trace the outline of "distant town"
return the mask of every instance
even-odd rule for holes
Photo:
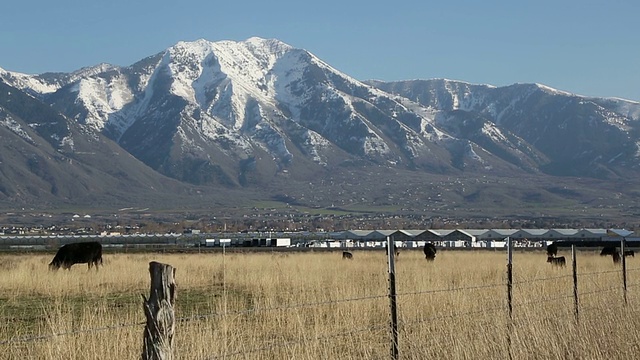
[[[50,213],[26,210],[19,212],[8,212],[0,213],[0,234],[9,235],[67,235],[144,234],[173,233],[185,234],[194,230],[205,233],[274,232],[327,232],[351,230],[384,229],[405,229],[409,230],[432,229],[452,230],[457,229],[602,229],[617,228],[635,231],[639,224],[623,222],[611,222],[604,219],[591,218],[525,217],[515,215],[507,218],[493,218],[489,216],[470,218],[461,218],[433,215],[366,213],[351,213],[339,212],[314,214],[297,212],[290,209],[261,208],[237,209],[232,211],[218,210],[220,214],[197,212],[152,212],[147,209],[127,209],[111,212],[77,213]]]
[[[326,231],[322,229],[315,231],[271,231],[203,232],[198,229],[190,229],[179,232],[142,233],[139,228],[122,228],[126,233],[121,232],[117,227],[97,233],[93,233],[87,229],[73,231],[52,226],[45,229],[38,229],[41,233],[34,233],[33,229],[3,228],[0,237],[0,247],[12,249],[44,249],[75,242],[98,241],[107,247],[154,247],[165,248],[169,247],[194,248],[235,247],[300,247],[323,248],[383,248],[387,241],[392,241],[400,248],[420,248],[429,243],[441,248],[505,248],[509,239],[514,247],[541,248],[555,242],[563,242],[579,244],[586,246],[601,246],[602,242],[619,242],[623,239],[634,243],[638,241],[633,232],[625,229],[437,229],[390,230],[388,229],[364,230]]]

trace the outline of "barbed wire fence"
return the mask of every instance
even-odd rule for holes
[[[401,343],[410,343],[410,332],[413,327],[424,325],[435,326],[440,322],[471,317],[493,315],[498,316],[531,306],[568,301],[573,298],[577,313],[567,313],[559,316],[564,317],[575,317],[575,322],[579,321],[578,311],[602,311],[602,306],[581,305],[580,300],[587,300],[605,293],[614,293],[622,290],[623,296],[620,300],[621,305],[627,304],[627,289],[640,287],[640,282],[629,282],[629,274],[639,272],[640,268],[631,268],[623,267],[619,269],[587,272],[577,274],[574,265],[572,274],[565,274],[539,278],[519,279],[510,283],[511,289],[538,283],[566,281],[572,278],[574,282],[574,289],[578,288],[575,280],[590,281],[591,286],[597,285],[597,278],[608,275],[621,275],[620,279],[623,284],[605,284],[588,291],[578,292],[534,299],[518,300],[511,298],[485,303],[477,308],[460,311],[454,308],[447,313],[432,314],[422,317],[408,317],[403,313],[398,316],[398,307],[402,305],[397,300],[401,298],[428,296],[458,292],[471,294],[485,290],[498,290],[502,288],[506,291],[508,273],[500,282],[470,286],[449,287],[438,289],[423,289],[395,292],[390,284],[387,293],[312,302],[294,303],[268,307],[257,306],[247,309],[201,313],[174,319],[177,324],[205,321],[214,318],[230,318],[268,312],[301,310],[352,303],[390,299],[389,319],[382,319],[380,323],[363,326],[346,327],[331,332],[309,335],[302,334],[297,338],[275,337],[261,346],[246,348],[210,355],[206,359],[218,359],[250,356],[257,353],[271,351],[275,349],[314,342],[322,342],[363,333],[375,334],[382,339],[386,338],[390,340],[390,358],[397,359],[402,352]],[[61,337],[142,327],[146,324],[143,320],[138,322],[120,323],[92,328],[76,329],[54,333],[23,335],[0,340],[0,346],[8,346],[15,344],[47,341]],[[394,251],[388,251],[388,257],[393,258]],[[574,249],[572,259],[575,265],[576,256]],[[510,323],[515,321],[514,317],[508,316]],[[394,271],[391,259],[389,271]],[[395,299],[396,309],[392,308]],[[494,320],[484,319],[488,323]],[[394,310],[396,319],[394,325]]]

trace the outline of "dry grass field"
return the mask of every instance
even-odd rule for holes
[[[69,271],[48,272],[47,265],[53,255],[0,255],[0,359],[134,359],[140,357],[144,318],[141,295],[149,296],[149,261],[158,261],[175,266],[177,283],[175,357],[181,359],[390,359],[389,307],[387,266],[384,251],[355,251],[353,260],[343,260],[338,252],[166,254],[104,254],[104,267],[97,272],[77,264]],[[571,266],[556,269],[549,265],[543,252],[518,252],[514,253],[513,322],[508,322],[506,275],[506,254],[502,252],[440,251],[435,262],[426,262],[421,252],[404,250],[397,260],[396,269],[400,359],[508,359],[510,352],[513,359],[631,359],[640,357],[640,292],[640,260],[628,259],[628,306],[624,302],[620,266],[592,252],[578,252],[578,262],[580,307],[579,322],[575,321]]]

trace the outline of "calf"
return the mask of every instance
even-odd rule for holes
[[[68,270],[72,265],[80,263],[87,263],[90,270],[93,265],[98,269],[98,265],[102,265],[102,245],[98,242],[83,242],[79,243],[72,243],[61,246],[55,256],[49,265],[49,270],[57,270],[61,267]]]
[[[556,257],[549,256],[547,260],[547,262],[552,264],[556,266],[563,267],[566,265],[566,261],[564,256]]]
[[[632,250],[625,250],[624,253],[625,258],[627,256],[635,257],[634,256],[634,251]]]
[[[352,253],[345,251],[343,252],[342,253],[342,258],[345,259],[352,259],[353,257]]]

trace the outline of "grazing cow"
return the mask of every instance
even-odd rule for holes
[[[557,243],[556,245],[555,242],[548,245],[547,245],[546,249],[548,257],[555,257],[557,254],[558,250]]]
[[[342,253],[342,258],[345,259],[352,259],[353,257],[352,253],[345,251],[343,252]]]
[[[620,263],[621,259],[620,253],[617,251],[612,254],[613,262],[615,264],[616,264]]]
[[[632,250],[625,250],[624,253],[625,258],[627,256],[635,257],[634,256],[634,251]]]
[[[552,264],[556,266],[562,267],[566,266],[566,260],[564,256],[557,257],[549,256],[547,260],[547,262]]]
[[[616,247],[614,246],[607,246],[603,248],[600,254],[600,256],[615,255],[613,254],[618,253],[618,251]]]
[[[70,269],[72,265],[80,263],[87,263],[89,269],[95,265],[97,271],[98,269],[98,265],[102,265],[102,245],[98,242],[84,242],[80,243],[73,243],[64,245],[60,247],[55,256],[49,265],[49,270],[57,270],[61,267],[64,269]]]
[[[423,249],[425,256],[428,261],[434,261],[436,256],[436,249],[434,245],[430,243],[425,243],[425,245]]]

